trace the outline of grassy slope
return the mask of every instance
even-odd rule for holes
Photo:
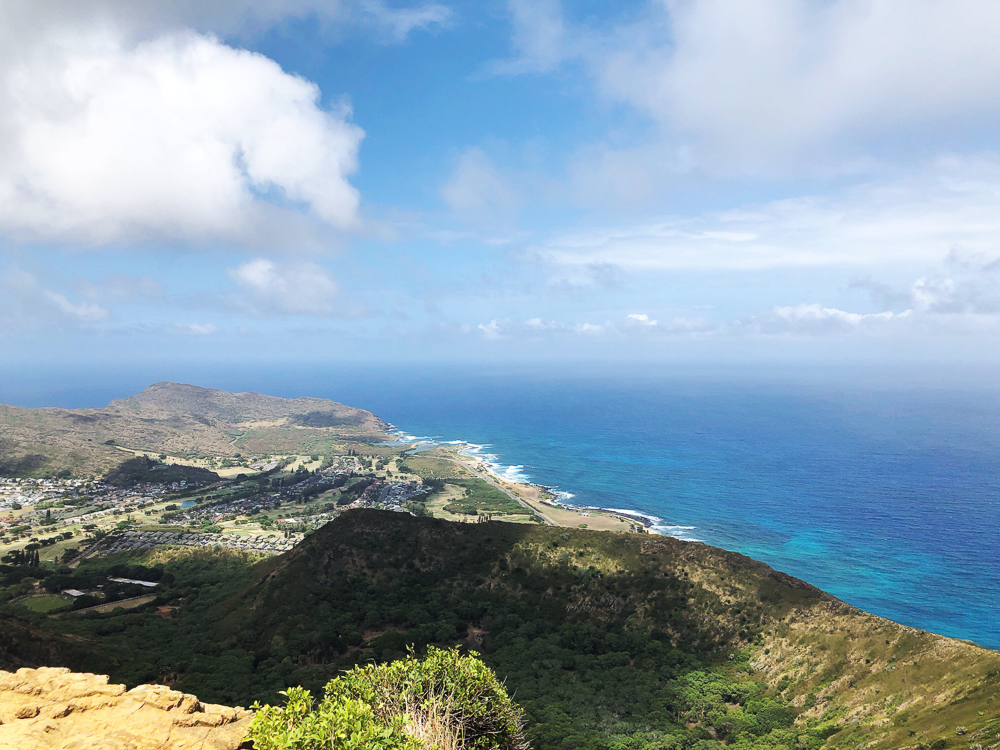
[[[625,689],[655,708],[656,673],[641,673],[641,658],[589,651],[584,643],[552,650],[560,631],[628,642],[631,633],[675,648],[744,680],[765,680],[770,693],[800,708],[796,725],[814,748],[817,736],[834,748],[968,747],[974,741],[986,746],[1000,738],[1000,653],[900,626],[856,609],[811,586],[738,554],[664,537],[499,523],[456,524],[380,511],[352,510],[312,535],[294,551],[247,566],[254,558],[206,550],[149,552],[149,563],[185,565],[188,572],[180,592],[186,600],[172,621],[141,614],[50,620],[46,626],[66,631],[63,639],[20,625],[18,644],[6,662],[49,658],[49,663],[112,672],[116,681],[166,679],[205,698],[243,703],[255,697],[273,701],[274,679],[321,681],[352,664],[392,654],[406,642],[463,642],[482,652],[541,723],[557,729],[560,720],[545,716],[548,706],[597,705],[591,717],[629,710],[618,693]],[[469,625],[443,638],[415,636],[458,619]],[[430,613],[430,624],[415,626],[414,605]],[[626,658],[619,666],[594,667],[611,658]],[[357,629],[356,640],[344,639],[345,630]],[[557,627],[543,638],[546,622]]]
[[[626,629],[666,631],[672,643],[703,655],[723,655],[749,647],[752,667],[786,698],[806,709],[799,721],[831,725],[830,747],[901,747],[931,738],[957,738],[956,730],[964,725],[972,735],[1000,713],[1000,653],[966,643],[917,631],[862,612],[809,585],[741,555],[670,538],[505,524],[461,525],[374,511],[353,511],[311,537],[295,552],[260,563],[251,597],[234,601],[225,621],[232,630],[250,625],[265,640],[280,630],[278,612],[307,610],[330,577],[359,574],[377,583],[392,581],[411,563],[455,592],[504,588],[540,608],[564,608],[566,619],[617,624]],[[602,573],[599,584],[554,589],[569,577],[560,574],[583,564]],[[507,571],[501,570],[499,560],[507,560]]]

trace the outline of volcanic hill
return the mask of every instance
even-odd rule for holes
[[[332,444],[381,440],[387,438],[389,426],[370,412],[319,398],[282,398],[254,393],[234,393],[162,381],[131,397],[115,400],[103,409],[28,408],[0,405],[0,476],[86,476],[102,474],[131,456],[121,448],[181,456],[208,455],[231,458],[241,453],[325,453]]]
[[[132,560],[163,567],[171,581],[148,608],[88,617],[37,618],[35,641],[22,636],[23,654],[60,652],[61,664],[130,684],[160,680],[212,702],[247,705],[256,700],[274,702],[287,684],[321,690],[326,681],[356,664],[398,658],[409,648],[458,645],[480,652],[527,712],[527,735],[534,747],[723,748],[903,748],[988,747],[1000,741],[1000,653],[893,623],[859,610],[807,584],[739,554],[666,537],[493,522],[461,524],[376,510],[351,510],[320,529],[289,553],[254,563],[223,551],[159,550],[133,555]],[[167,620],[157,614],[163,607],[175,607]]]

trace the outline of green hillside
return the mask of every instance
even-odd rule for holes
[[[159,599],[128,613],[46,616],[21,614],[63,641],[67,667],[112,673],[112,679],[133,683],[160,679],[206,700],[247,705],[255,699],[275,703],[278,690],[297,684],[315,691],[351,665],[397,660],[410,648],[457,645],[477,651],[502,680],[527,717],[526,735],[534,748],[816,748],[987,747],[1000,736],[1000,653],[900,626],[855,609],[809,585],[741,555],[665,537],[498,523],[459,524],[389,512],[349,511],[309,537],[291,553],[254,563],[252,556],[204,550],[158,550],[130,559],[163,571]],[[121,557],[84,563],[74,576],[94,576]]]

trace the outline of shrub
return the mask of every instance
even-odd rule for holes
[[[258,750],[317,750],[322,747],[337,750],[412,750],[435,747],[439,750],[526,750],[521,713],[493,672],[474,655],[462,656],[457,650],[441,650],[431,647],[423,660],[412,655],[391,663],[358,667],[327,684],[323,699],[315,707],[309,691],[296,687],[282,693],[287,698],[285,707],[253,706],[258,712],[247,734]]]
[[[248,738],[252,740],[256,750],[317,750],[329,748],[336,750],[416,750],[420,745],[402,732],[404,718],[400,716],[389,722],[379,721],[370,705],[340,695],[329,695],[316,707],[309,691],[300,687],[293,687],[280,693],[286,697],[285,707],[253,705],[258,712],[248,731]]]

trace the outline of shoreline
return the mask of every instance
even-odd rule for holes
[[[485,446],[463,441],[441,441],[430,438],[419,438],[397,429],[394,435],[399,446],[409,445],[408,450],[422,452],[434,450],[440,457],[458,464],[474,475],[513,498],[528,511],[551,526],[637,533],[654,533],[654,517],[639,512],[602,508],[579,508],[557,501],[559,490],[516,477],[522,467],[512,466],[513,471],[501,473],[487,457],[491,454],[480,455]]]

